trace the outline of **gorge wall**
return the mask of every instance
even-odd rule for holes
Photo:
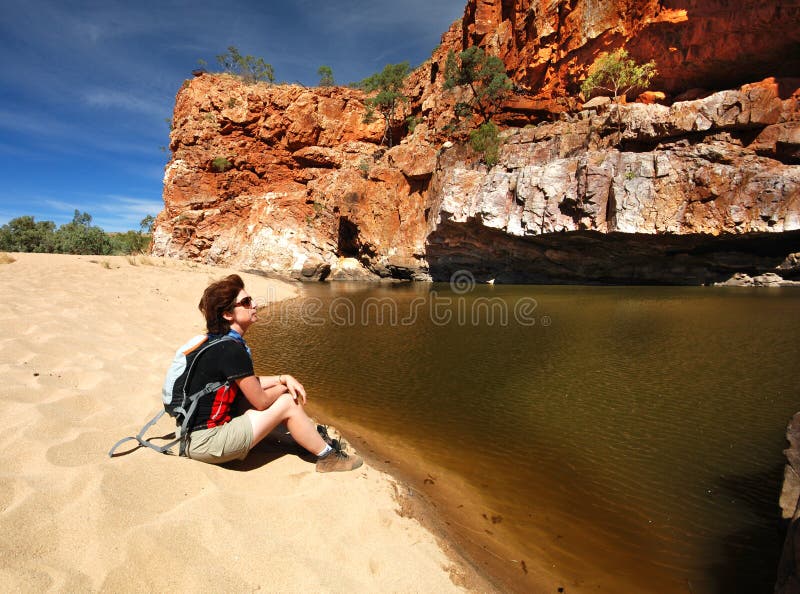
[[[800,277],[800,80],[785,76],[800,71],[800,2],[777,2],[765,7],[739,1],[695,2],[469,1],[462,21],[454,23],[431,58],[409,76],[407,113],[420,121],[411,133],[400,123],[395,131],[402,141],[391,149],[380,145],[383,123],[364,124],[364,93],[339,87],[309,89],[294,85],[244,84],[232,76],[203,74],[186,83],[177,96],[164,189],[165,208],[157,218],[153,246],[154,253],[289,274],[300,279],[385,277],[446,281],[455,270],[468,269],[479,280],[503,282],[655,282],[696,284],[723,281],[740,272],[769,282]],[[498,163],[490,169],[448,128],[457,94],[442,90],[445,55],[476,43],[502,58],[516,87],[496,119],[505,127]],[[623,45],[640,59],[655,59],[660,75],[651,88],[663,92],[662,104],[580,102],[576,89],[598,52]],[[786,22],[785,34],[775,35],[775,22]]]

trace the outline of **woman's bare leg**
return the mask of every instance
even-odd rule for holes
[[[311,453],[316,455],[323,451],[327,445],[318,433],[312,421],[306,414],[302,406],[296,403],[289,393],[280,396],[269,408],[260,411],[252,409],[245,412],[251,422],[253,431],[253,440],[251,444],[251,448],[262,440],[281,423],[285,422],[291,435],[296,442]]]

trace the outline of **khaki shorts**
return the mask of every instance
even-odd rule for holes
[[[239,415],[226,424],[208,429],[193,431],[189,436],[188,441],[187,454],[189,458],[212,464],[220,464],[236,459],[241,460],[245,458],[249,452],[253,437],[252,425],[247,415]]]

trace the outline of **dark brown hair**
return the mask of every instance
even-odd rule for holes
[[[221,315],[227,311],[231,311],[235,305],[238,294],[245,287],[240,275],[232,274],[219,281],[214,282],[206,288],[200,301],[198,307],[205,317],[208,332],[212,334],[227,334],[230,329],[230,323]]]

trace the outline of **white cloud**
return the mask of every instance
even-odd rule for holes
[[[46,136],[75,134],[75,128],[56,119],[40,112],[29,112],[22,110],[9,111],[7,110],[0,110],[0,129],[3,129],[28,135]]]
[[[108,231],[114,231],[134,229],[138,231],[141,220],[148,215],[157,215],[164,207],[162,200],[156,200],[109,195],[107,200],[100,205],[97,217],[97,224]]]
[[[154,200],[150,199],[111,195],[107,198],[114,204],[107,204],[105,210],[117,212],[132,216],[138,216],[140,219],[149,214],[154,215],[161,211],[164,205],[162,200]]]
[[[163,101],[150,98],[146,98],[122,91],[109,89],[92,89],[84,92],[84,100],[89,106],[107,109],[122,109],[134,112],[157,116],[167,117],[170,113],[171,107]]]
[[[80,205],[73,202],[67,202],[60,200],[48,199],[44,199],[44,203],[52,209],[60,211],[73,213],[75,209],[83,210]]]

